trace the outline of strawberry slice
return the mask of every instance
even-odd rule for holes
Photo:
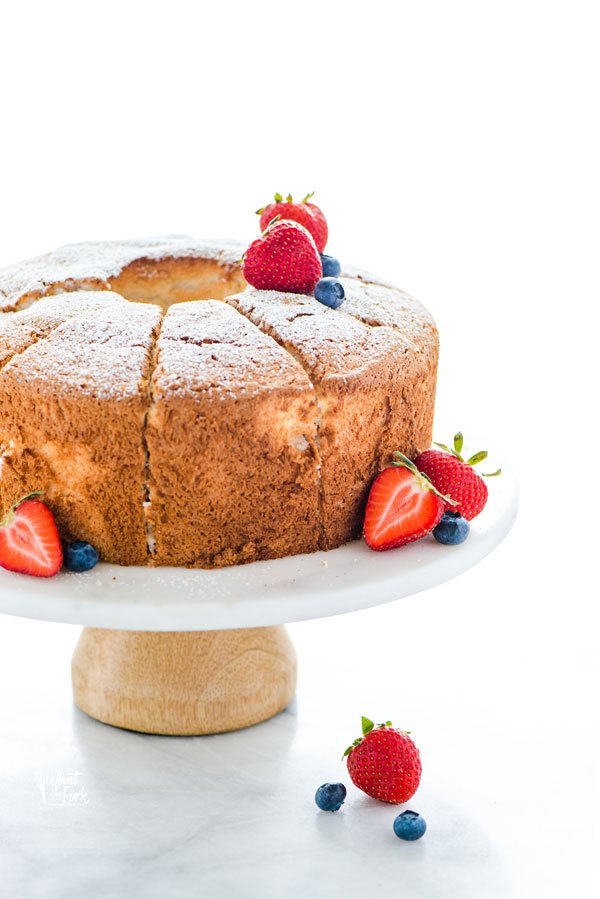
[[[60,570],[63,560],[62,546],[56,524],[51,511],[43,502],[36,498],[40,494],[31,494],[14,505],[0,524],[0,566],[8,570],[38,577],[51,577]]]
[[[444,499],[427,477],[421,473],[411,461],[399,453],[394,453],[396,460],[391,467],[383,470],[374,481],[367,503],[364,525],[365,541],[371,549],[381,551],[399,547],[424,537],[439,523],[445,508]]]

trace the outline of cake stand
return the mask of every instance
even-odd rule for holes
[[[284,623],[352,612],[405,597],[435,586],[470,568],[495,548],[509,532],[518,510],[515,479],[506,472],[490,486],[490,498],[482,514],[472,524],[469,539],[461,546],[442,546],[429,536],[413,544],[384,553],[371,552],[361,540],[335,550],[217,570],[125,568],[104,563],[84,574],[63,573],[45,581],[0,570],[0,612],[50,621],[84,625],[71,665],[75,703],[86,713],[103,722],[126,729],[156,734],[193,735],[231,731],[266,720],[284,709],[293,698],[296,682],[296,656]]]

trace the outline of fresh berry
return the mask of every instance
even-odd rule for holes
[[[324,277],[338,277],[341,273],[341,264],[335,257],[323,254],[321,254],[321,259]]]
[[[347,793],[346,788],[342,783],[325,783],[318,788],[315,795],[315,801],[320,810],[334,812],[339,810],[344,802]]]
[[[393,727],[390,721],[376,726],[369,719],[362,717],[362,737],[357,739],[346,751],[348,771],[354,784],[368,795],[379,800],[392,803],[400,803],[408,801],[414,794],[418,788],[421,776],[421,763],[418,749],[408,734]]]
[[[420,814],[410,810],[406,810],[396,817],[393,824],[393,829],[396,836],[405,841],[414,841],[420,839],[426,831],[427,827],[426,823]]]
[[[0,525],[0,566],[8,570],[40,577],[51,577],[60,570],[63,560],[62,548],[55,520],[49,508],[37,498],[41,494],[37,493],[27,496],[12,507]]]
[[[87,571],[95,567],[99,560],[99,552],[90,544],[83,541],[77,541],[65,545],[64,550],[64,564],[66,568],[74,572],[82,572]]]
[[[385,469],[379,474],[372,485],[367,504],[364,523],[364,534],[367,545],[372,549],[380,551],[402,546],[425,536],[439,523],[444,510],[444,499],[433,486],[427,477],[421,474],[412,462],[400,453],[395,453],[395,461],[393,467]]]
[[[331,308],[338,308],[342,303],[345,297],[345,291],[341,282],[333,277],[324,277],[317,282],[314,291],[315,299]]]
[[[305,227],[313,238],[320,254],[324,251],[328,237],[328,226],[324,215],[320,208],[309,202],[315,192],[309,194],[300,202],[294,202],[291,194],[284,200],[280,194],[276,193],[274,198],[275,202],[257,211],[260,216],[260,227],[262,232],[276,216],[284,220],[293,220]]]
[[[478,452],[465,461],[461,454],[463,443],[463,435],[459,431],[454,438],[454,444],[452,449],[443,444],[435,444],[440,450],[428,450],[420,454],[415,460],[416,467],[428,477],[439,492],[450,498],[446,502],[446,509],[457,512],[469,521],[476,517],[483,509],[488,499],[488,488],[483,478],[476,473],[472,466],[488,457],[486,451]],[[483,477],[496,476],[500,474],[499,470]]]
[[[463,543],[468,537],[470,530],[470,525],[468,521],[458,513],[453,511],[445,511],[438,525],[433,530],[433,537],[440,543],[448,545],[455,545]]]
[[[308,294],[312,292],[323,274],[320,258],[311,235],[303,226],[293,221],[285,220],[278,220],[267,228],[261,237],[252,242],[244,255],[242,266],[244,276],[251,285],[259,289]]]

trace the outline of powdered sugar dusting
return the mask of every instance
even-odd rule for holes
[[[169,364],[162,375],[171,379],[173,389],[199,389],[199,370],[203,369],[204,387],[221,398],[290,382],[290,365],[298,379],[303,368],[310,382],[361,374],[388,357],[401,356],[407,369],[425,346],[437,343],[437,333],[432,318],[419,302],[367,273],[353,270],[354,277],[342,276],[347,298],[341,308],[333,311],[310,296],[248,288],[224,302],[210,301],[176,304],[167,312],[161,342],[170,341]],[[39,377],[62,389],[93,389],[108,397],[132,390],[141,361],[133,351],[137,334],[143,354],[152,348],[152,338],[139,336],[161,320],[158,308],[129,302],[112,292],[91,290],[65,293],[39,300],[24,310],[0,316],[0,365],[19,353],[25,356],[33,378],[33,358],[43,359],[48,368],[45,374],[39,368]],[[157,259],[195,256],[233,265],[240,257],[241,245],[225,241],[198,241],[183,235],[142,240],[76,244],[0,272],[0,300],[36,290],[43,292],[57,282],[74,283],[83,279],[107,283],[129,263],[140,258]],[[242,315],[232,315],[227,303]]]
[[[343,309],[363,322],[372,326],[393,328],[405,339],[407,349],[419,350],[424,342],[428,343],[437,341],[437,332],[433,318],[421,303],[403,291],[383,284],[363,283],[350,277],[341,277],[346,293]]]
[[[2,374],[33,385],[43,393],[89,395],[101,400],[122,399],[139,395],[142,389],[149,356],[154,342],[153,333],[163,315],[158,307],[146,304],[131,304],[116,294],[105,292],[75,292],[70,294],[43,299],[27,310],[0,318],[0,328],[9,343],[13,331],[18,350],[4,367]],[[33,335],[25,350],[21,346],[23,333]]]
[[[329,378],[344,378],[366,372],[385,357],[405,349],[406,341],[389,327],[378,328],[377,333],[351,311],[353,307],[360,309],[362,290],[372,290],[347,279],[346,284],[347,294],[356,294],[354,306],[345,311],[345,305],[336,310],[331,309],[310,296],[270,291],[259,291],[251,287],[227,300],[262,329],[273,336],[293,355],[297,358],[316,382]]]
[[[18,263],[0,270],[0,312],[14,310],[30,296],[41,296],[62,289],[70,290],[77,289],[110,288],[110,279],[119,275],[126,266],[138,259],[160,260],[170,258],[199,258],[212,260],[227,266],[234,266],[239,261],[244,248],[242,244],[228,240],[199,240],[186,236],[175,235],[154,238],[80,243],[65,246],[53,252]]]
[[[305,372],[280,345],[224,302],[208,300],[173,305],[166,315],[160,337],[158,363],[155,379],[157,391],[173,394],[203,391],[210,398],[219,401],[253,395],[262,391],[283,389],[295,391],[310,388]]]

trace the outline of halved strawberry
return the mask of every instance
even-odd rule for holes
[[[40,494],[31,494],[14,505],[0,524],[0,566],[8,570],[40,577],[51,577],[60,570],[63,560],[62,546],[55,521],[51,511],[45,504],[36,498]]]
[[[411,461],[400,453],[394,453],[395,461],[392,467],[383,470],[374,481],[367,503],[364,525],[364,534],[367,545],[372,549],[380,551],[402,546],[426,536],[438,523],[444,511],[444,499],[426,476],[421,473]]]

